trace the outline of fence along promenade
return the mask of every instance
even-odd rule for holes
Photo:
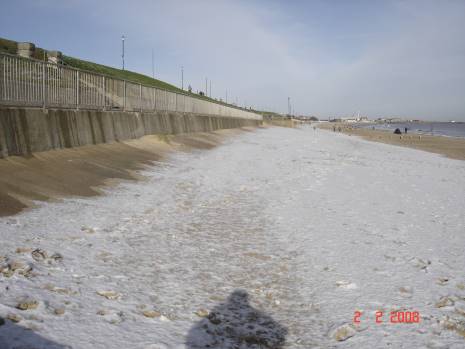
[[[0,105],[52,108],[65,108],[99,110],[112,110],[145,112],[152,111],[170,111],[252,119],[262,120],[261,115],[241,109],[199,99],[186,94],[173,92],[136,83],[61,65],[7,54],[0,53]]]

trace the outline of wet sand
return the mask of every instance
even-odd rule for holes
[[[131,180],[144,179],[136,172],[157,161],[161,161],[171,152],[176,150],[187,151],[194,149],[209,149],[221,144],[225,138],[242,132],[251,131],[250,128],[224,130],[208,133],[187,134],[172,136],[146,136],[140,139],[108,144],[95,145],[36,153],[31,157],[23,157],[15,156],[0,160],[0,217],[13,215],[33,206],[35,201],[53,201],[65,197],[76,196],[87,197],[99,195],[103,186],[107,187],[124,180]]]
[[[389,131],[355,128],[348,124],[332,123],[321,123],[318,127],[332,131],[334,125],[337,128],[341,127],[341,132],[351,135],[359,136],[366,140],[401,146],[413,148],[434,153],[440,154],[453,159],[465,160],[465,139],[441,136],[420,135],[411,133],[409,134],[395,135]]]

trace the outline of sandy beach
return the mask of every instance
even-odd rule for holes
[[[250,132],[252,128],[221,130],[215,132],[164,136],[146,136],[137,140],[79,147],[70,149],[56,150],[37,153],[29,157],[14,156],[4,159],[0,159],[0,217],[12,215],[34,206],[35,202],[46,201],[54,201],[73,196],[90,197],[100,194],[102,188],[113,186],[122,181],[140,180],[144,179],[136,172],[165,159],[172,151],[191,151],[195,149],[210,149],[220,144],[227,138],[242,132]]]
[[[394,135],[391,131],[375,130],[363,128],[357,128],[353,127],[349,124],[343,123],[319,123],[318,127],[332,131],[334,126],[338,129],[341,128],[341,132],[351,135],[359,136],[367,140],[417,149],[443,155],[455,159],[465,160],[465,138],[460,138],[448,137],[442,136],[420,135],[412,133],[400,135]]]
[[[134,348],[138,349],[259,348],[463,348],[465,341],[465,258],[464,253],[465,162],[418,150],[379,143],[311,127],[293,128],[272,127],[223,138],[220,146],[170,153],[154,165],[146,164],[139,174],[144,181],[123,181],[117,185],[100,189],[105,195],[69,198],[58,201],[37,203],[38,207],[0,220],[2,239],[0,246],[0,348],[75,349]]]

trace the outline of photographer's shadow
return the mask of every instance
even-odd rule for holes
[[[10,321],[0,318],[0,349],[27,349],[31,348],[38,349],[71,349],[70,346],[57,343],[44,337],[29,329],[18,325]]]
[[[253,308],[249,303],[247,291],[237,290],[230,295],[225,303],[220,304],[212,309],[207,317],[202,319],[192,327],[187,336],[186,341],[186,348],[193,349],[207,348],[224,349],[235,349],[256,348],[279,349],[283,347],[287,333],[287,329],[275,321],[269,316],[258,310]]]

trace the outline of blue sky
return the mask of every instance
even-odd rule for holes
[[[184,66],[185,85],[191,84],[195,90],[204,90],[206,76],[211,80],[213,97],[224,98],[228,90],[228,100],[280,112],[287,111],[287,99],[289,95],[296,113],[317,115],[321,117],[351,115],[359,111],[371,117],[394,116],[442,120],[465,120],[465,1],[387,1],[376,0],[366,1],[280,1],[276,0],[228,1],[214,0],[210,1],[88,0],[0,0],[0,36],[20,41],[31,41],[44,48],[60,50],[68,55],[117,67],[121,66],[121,34],[126,36],[126,69],[151,75],[151,51],[155,53],[155,75],[161,79],[180,86],[180,67]]]

